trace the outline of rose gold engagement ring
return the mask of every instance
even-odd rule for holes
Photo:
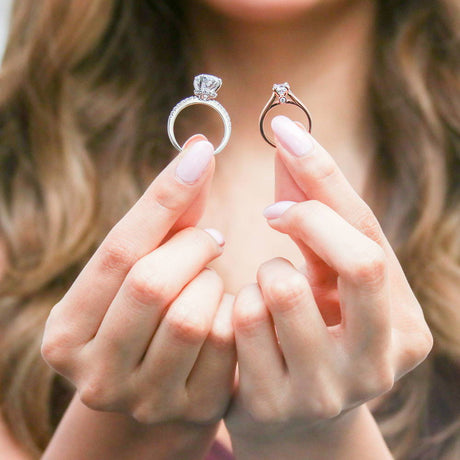
[[[310,113],[303,103],[294,95],[290,88],[289,84],[286,82],[282,84],[273,84],[273,93],[271,97],[260,114],[259,125],[261,134],[265,141],[274,147],[276,147],[275,143],[267,137],[264,131],[264,122],[267,115],[270,110],[275,107],[284,104],[290,104],[299,107],[307,117],[308,123],[307,130],[311,132],[312,123]]]

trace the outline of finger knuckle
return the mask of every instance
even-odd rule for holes
[[[186,205],[190,198],[189,194],[184,190],[185,184],[183,185],[176,181],[175,181],[173,186],[169,183],[163,181],[157,183],[153,191],[152,199],[156,206],[160,208],[175,214],[181,211]]]
[[[275,279],[271,283],[264,287],[264,296],[270,309],[274,309],[280,312],[289,311],[301,301],[305,295],[307,287],[307,280],[299,273],[294,273],[288,277]]]
[[[235,345],[235,341],[234,332],[231,324],[226,324],[214,323],[208,335],[207,340],[210,345],[215,349],[223,351],[226,351],[233,348]]]
[[[418,322],[414,320],[414,324],[417,324],[417,331],[413,335],[411,339],[411,344],[414,351],[413,357],[412,362],[413,360],[414,367],[424,360],[430,352],[432,350],[434,341],[433,336],[426,322],[423,318],[419,318]]]
[[[143,424],[166,423],[175,419],[180,416],[184,415],[182,408],[184,407],[182,398],[172,399],[169,397],[163,398],[158,394],[151,394],[149,398],[142,398],[131,406],[130,411],[131,416],[139,423]]]
[[[159,408],[155,408],[148,404],[144,403],[132,411],[132,416],[138,423],[148,425],[159,423],[163,423],[172,420],[173,416],[170,412],[165,412]]]
[[[395,374],[393,370],[388,366],[380,370],[378,374],[378,386],[376,389],[378,395],[384,394],[392,390],[394,386],[395,382]]]
[[[60,373],[65,374],[71,366],[73,362],[73,357],[71,341],[71,336],[63,329],[57,331],[57,330],[46,332],[42,339],[41,350],[41,354],[46,363]]]
[[[248,300],[244,301],[237,299],[235,303],[235,307],[233,317],[233,326],[236,331],[245,335],[252,335],[263,325],[269,320],[268,311],[264,305],[256,303],[249,304]]]
[[[328,155],[316,155],[309,158],[310,159],[308,171],[309,177],[315,181],[319,182],[327,180],[337,175],[339,171],[337,166],[334,160]]]
[[[419,342],[417,347],[419,351],[419,355],[416,364],[418,364],[424,360],[432,350],[434,342],[433,336],[427,324],[424,322],[419,333]]]
[[[257,270],[257,279],[259,282],[259,284],[263,284],[268,275],[271,273],[273,262],[277,259],[272,259],[262,263]],[[252,291],[253,285],[244,286],[240,291],[239,297],[252,297],[253,293]]]
[[[253,397],[250,402],[247,403],[247,411],[253,421],[259,424],[271,425],[279,423],[282,423],[287,420],[288,416],[285,405],[276,397],[264,395],[264,397]]]
[[[132,243],[129,243],[126,238],[120,237],[114,229],[107,237],[100,249],[100,264],[103,271],[112,272],[127,272],[131,266],[136,262],[136,255],[132,247]]]
[[[257,271],[257,280],[259,286],[263,286],[267,285],[271,283],[275,277],[274,273],[275,274],[279,266],[287,265],[291,265],[289,261],[282,257],[276,257],[262,263],[259,267]],[[247,296],[254,296],[254,292],[253,289],[255,285],[248,285],[241,291]],[[245,288],[246,292],[243,292]]]
[[[418,326],[417,332],[412,333],[409,340],[407,340],[406,344],[400,351],[400,356],[401,354],[405,373],[411,370],[424,361],[432,349],[433,345],[433,336],[430,330],[423,320],[422,325]]]
[[[329,420],[338,416],[343,411],[343,404],[341,399],[335,392],[322,390],[316,394],[314,398],[309,398],[307,405],[310,417],[314,420],[321,421]]]
[[[375,243],[368,244],[368,245],[359,252],[353,256],[353,262],[349,268],[349,274],[351,281],[361,286],[378,289],[382,286],[386,277],[387,268],[386,257],[383,249]]]
[[[111,382],[108,382],[107,379],[100,375],[93,375],[90,379],[81,385],[81,389],[79,391],[79,396],[82,403],[89,408],[98,411],[112,411],[118,409],[120,402],[120,396],[117,390],[117,386]]]
[[[198,276],[205,277],[208,288],[218,293],[224,293],[224,283],[222,279],[216,271],[209,267],[205,267]]]
[[[382,395],[388,392],[393,388],[395,381],[395,376],[394,372],[389,365],[382,364],[378,366],[374,366],[372,373],[365,378],[361,380],[361,390],[360,401],[367,401]]]
[[[202,425],[208,425],[213,424],[219,422],[222,418],[224,414],[226,409],[226,405],[220,404],[219,405],[219,401],[214,401],[208,394],[206,398],[202,398],[198,401],[194,401],[187,413],[187,419],[194,423],[198,423]]]
[[[168,314],[165,320],[167,323],[169,331],[174,338],[180,342],[193,346],[201,344],[206,338],[209,331],[209,327],[205,321],[200,320],[200,318],[191,315],[174,313],[176,314]]]
[[[377,219],[372,211],[368,205],[364,204],[364,208],[359,215],[356,220],[356,228],[369,238],[379,244],[383,244],[383,232],[381,227]]]
[[[161,421],[158,414],[155,415],[150,409],[146,409],[146,407],[144,406],[140,406],[133,410],[131,416],[132,416],[134,420],[141,424],[145,424],[146,425],[155,423]]]
[[[136,406],[131,412],[132,417],[140,424],[151,424],[159,422],[165,421],[166,415],[162,413],[159,408],[155,410],[150,404],[143,403]]]
[[[128,298],[134,300],[134,304],[140,306],[140,307],[166,303],[170,300],[170,289],[166,282],[160,276],[160,271],[152,267],[146,267],[145,264],[137,263],[130,272],[126,279],[126,289]]]

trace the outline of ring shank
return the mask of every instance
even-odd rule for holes
[[[173,108],[169,116],[167,126],[167,130],[169,138],[172,144],[178,151],[182,150],[176,139],[174,131],[174,124],[179,114],[186,108],[191,106],[200,104],[209,106],[209,107],[218,112],[219,116],[220,116],[224,126],[224,135],[220,144],[216,149],[214,153],[216,154],[220,153],[227,144],[230,138],[231,130],[231,120],[225,108],[218,102],[214,100],[203,100],[195,96],[192,96],[181,101]]]
[[[301,109],[306,116],[308,121],[308,127],[307,125],[308,132],[311,132],[312,123],[310,114],[307,108],[296,98],[292,92],[287,93],[291,98],[282,103],[277,101],[277,97],[274,92],[272,96],[262,111],[259,120],[259,126],[261,134],[264,140],[272,146],[276,148],[276,144],[273,141],[269,139],[264,130],[264,122],[267,115],[270,110],[280,105],[287,104],[293,105]]]

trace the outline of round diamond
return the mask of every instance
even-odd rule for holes
[[[194,94],[202,100],[206,100],[213,99],[217,97],[217,92],[220,88],[222,84],[222,80],[219,78],[212,75],[206,74],[202,74],[194,77]]]
[[[273,89],[277,94],[280,98],[286,96],[287,93],[289,92],[290,88],[289,84],[286,82],[282,84],[275,84],[273,85]]]

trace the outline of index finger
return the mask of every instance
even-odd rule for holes
[[[308,200],[316,200],[325,204],[338,213],[348,222],[367,236],[383,246],[386,240],[376,218],[369,207],[354,189],[330,154],[305,130],[285,116],[277,116],[272,121],[272,128],[275,134],[279,157],[300,189],[306,196]]]
[[[190,145],[161,172],[136,203],[110,231],[64,297],[54,308],[50,318],[64,317],[70,329],[70,336],[90,338],[97,329],[110,303],[115,296],[128,272],[135,262],[158,247],[171,228],[184,212],[194,204],[204,185],[211,179],[214,168],[213,146],[208,141],[199,141]]]

